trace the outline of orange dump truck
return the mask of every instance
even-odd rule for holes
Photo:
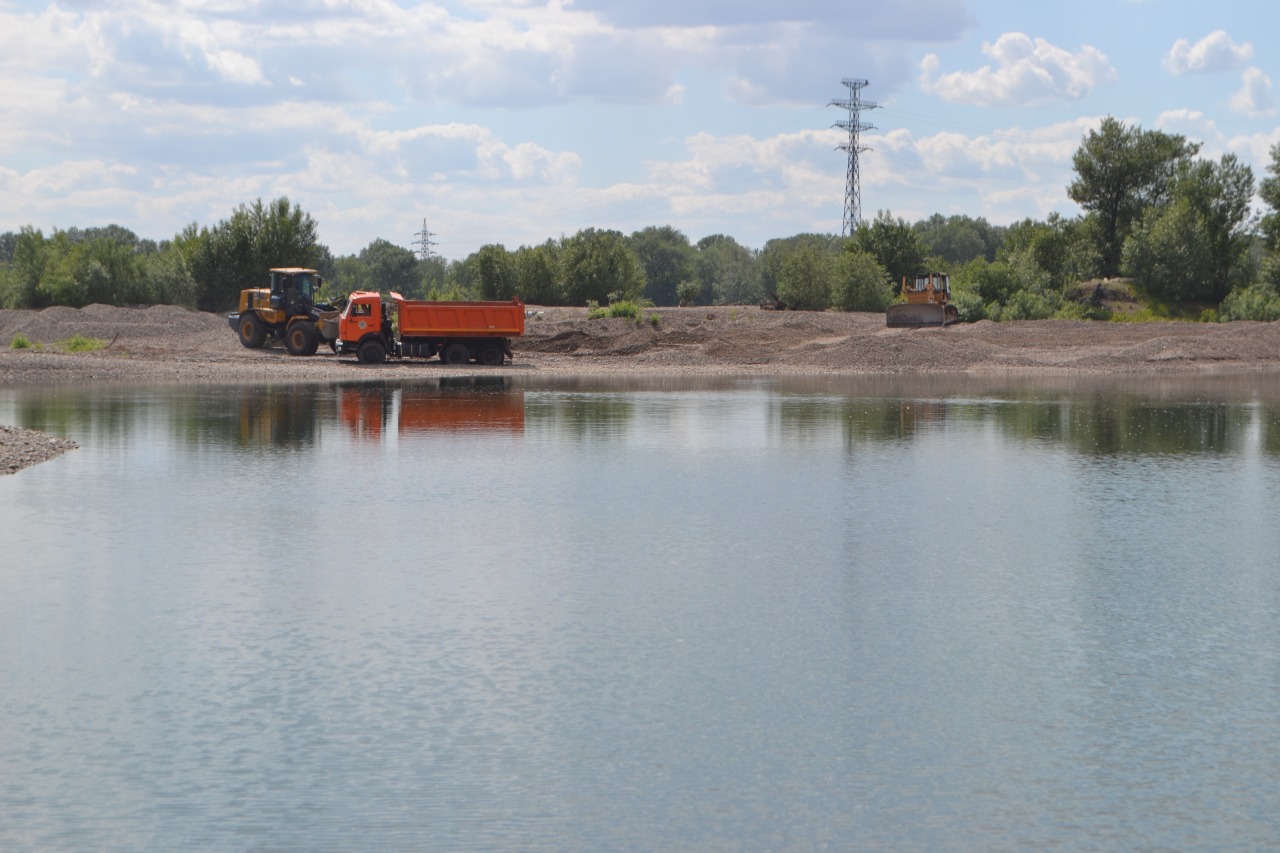
[[[473,361],[488,365],[500,365],[512,356],[510,340],[523,334],[525,325],[524,303],[517,299],[507,301],[460,302],[407,300],[397,293],[392,292],[392,302],[383,302],[377,292],[357,292],[352,294],[344,310],[335,322],[338,326],[335,345],[339,354],[355,354],[362,363],[379,364],[389,357],[439,358],[447,364],[463,364]]]

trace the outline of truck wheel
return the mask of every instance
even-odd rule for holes
[[[386,350],[382,343],[376,340],[368,340],[361,344],[357,352],[358,359],[361,363],[370,364],[378,364],[384,362],[386,355]]]
[[[318,339],[317,332],[313,324],[308,321],[297,321],[289,326],[285,334],[285,345],[288,352],[292,355],[300,356],[313,355],[318,345]]]
[[[253,349],[260,348],[264,345],[267,335],[267,328],[261,317],[254,312],[248,312],[241,315],[238,322],[238,333],[240,341],[244,347]]]
[[[453,365],[467,364],[470,360],[470,352],[468,348],[465,344],[455,342],[445,347],[441,354],[441,360],[445,363]]]
[[[478,361],[484,365],[493,366],[498,366],[502,365],[505,359],[505,355],[501,346],[497,344],[491,343],[483,346],[478,355]]]

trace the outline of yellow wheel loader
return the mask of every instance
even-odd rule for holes
[[[270,272],[270,287],[241,290],[239,312],[227,315],[228,323],[237,334],[242,345],[248,348],[261,348],[270,336],[282,340],[291,355],[313,355],[321,342],[326,340],[332,349],[336,337],[338,309],[331,304],[315,302],[323,282],[316,270],[301,268],[272,268]]]

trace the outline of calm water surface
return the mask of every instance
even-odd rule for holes
[[[69,435],[82,449],[0,481],[0,850],[967,850],[1264,849],[1280,842],[1280,378],[1179,382],[749,380],[600,382],[442,381],[421,370],[411,382],[319,386],[104,386],[0,391],[0,421]]]

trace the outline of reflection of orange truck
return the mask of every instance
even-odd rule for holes
[[[488,365],[500,365],[511,356],[510,339],[523,334],[525,324],[524,305],[518,298],[510,301],[460,302],[407,300],[397,293],[392,292],[392,302],[383,302],[376,292],[357,292],[352,294],[345,309],[336,321],[338,328],[335,346],[339,354],[355,353],[362,363],[377,364],[389,357],[438,357],[447,364],[462,364],[472,361]],[[397,322],[393,324],[393,311]]]
[[[436,432],[522,432],[524,428],[524,398],[522,392],[511,390],[504,384],[492,386],[470,383],[453,386],[442,379],[439,388],[344,387],[339,389],[338,419],[354,439],[376,441],[391,433],[393,423],[399,435]]]

